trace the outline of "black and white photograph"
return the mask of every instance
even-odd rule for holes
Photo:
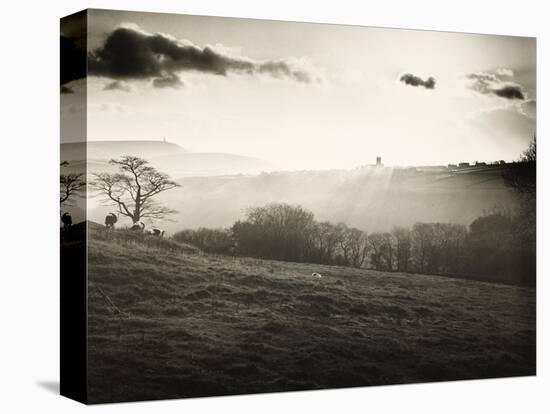
[[[95,403],[229,395],[536,375],[536,42],[535,38],[90,9],[61,20],[61,272],[73,287],[75,267],[86,265],[86,402]]]
[[[480,413],[549,413],[548,387],[550,383],[548,250],[550,230],[548,190],[548,79],[550,64],[550,31],[543,2],[388,0],[382,2],[283,0],[262,3],[249,0],[113,0],[41,2],[6,2],[2,15],[2,100],[1,189],[0,412],[74,414],[86,412],[224,414],[358,413],[457,414]]]

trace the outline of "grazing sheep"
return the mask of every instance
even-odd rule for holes
[[[68,212],[66,212],[62,215],[61,220],[63,224],[63,227],[65,231],[68,231],[72,225],[72,218],[70,213]]]
[[[318,278],[322,278],[322,275],[320,273],[314,272],[312,273],[312,277]]]
[[[145,229],[145,224],[142,222],[135,222],[130,228],[130,230],[137,231],[142,231],[142,233]]]
[[[105,225],[106,227],[111,229],[114,230],[115,226],[115,224],[118,220],[118,215],[115,215],[117,214],[110,212],[105,218]]]
[[[161,237],[161,238],[164,237],[165,231],[161,229],[157,228],[153,229],[153,232],[154,230],[156,236]]]
[[[161,229],[157,228],[150,228],[152,229],[147,229],[145,232],[150,235],[156,236],[161,238],[165,236],[164,235],[165,231]]]

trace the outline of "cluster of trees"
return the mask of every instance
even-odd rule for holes
[[[368,253],[367,234],[358,229],[349,227],[341,223],[336,225],[329,222],[316,222],[313,213],[301,207],[280,203],[275,203],[248,209],[245,219],[237,221],[230,229],[212,229],[184,230],[173,235],[176,240],[193,244],[207,252],[230,254],[276,260],[342,265],[360,267],[364,266]]]
[[[186,243],[197,247],[205,252],[217,254],[234,254],[234,243],[229,229],[218,229],[200,228],[196,230],[187,229],[174,234],[172,238],[177,241]]]
[[[279,260],[302,262],[311,262],[327,264],[335,264],[359,267],[363,265],[368,254],[367,235],[361,230],[349,227],[342,223],[335,225],[329,222],[316,222],[313,213],[300,207],[274,203],[263,207],[257,207],[248,209],[245,220],[235,222],[231,229],[231,233],[235,242],[235,254]]]
[[[380,270],[468,276],[478,276],[485,280],[515,283],[535,283],[535,247],[524,244],[519,235],[523,228],[522,222],[518,217],[502,211],[494,211],[478,218],[472,222],[468,228],[462,225],[443,223],[417,223],[411,228],[396,228],[390,233],[374,233],[369,235],[370,257],[370,267]]]
[[[503,174],[504,182],[516,193],[519,205],[514,214],[513,221],[513,230],[515,250],[518,259],[516,265],[519,272],[531,283],[535,283],[536,265],[536,187],[537,183],[536,178],[536,137],[534,137],[529,146],[522,154],[519,160],[508,167]]]
[[[463,225],[443,223],[416,223],[411,229],[404,227],[395,227],[392,232],[380,233],[374,233],[369,236],[369,245],[371,249],[371,266],[378,270],[392,271],[396,270],[405,272],[416,271],[423,273],[445,273],[456,272],[463,261],[463,249],[466,241],[467,229]]]
[[[197,246],[205,252],[262,258],[266,259],[371,268],[377,270],[480,277],[486,280],[516,283],[534,283],[534,249],[531,253],[530,264],[525,261],[525,247],[517,235],[522,226],[520,221],[507,212],[495,211],[478,218],[469,226],[447,223],[416,223],[412,228],[396,227],[390,232],[368,233],[341,223],[337,224],[316,221],[313,214],[299,206],[284,204],[270,204],[263,207],[257,207],[249,209],[244,220],[239,220],[229,229],[212,229],[184,230],[174,234],[174,239]]]

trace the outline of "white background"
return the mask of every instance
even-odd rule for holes
[[[0,31],[0,95],[2,100],[0,150],[0,411],[5,413],[26,412],[77,412],[85,409],[97,412],[237,412],[241,413],[320,412],[365,412],[450,413],[479,412],[517,413],[546,412],[550,406],[546,394],[550,392],[548,345],[549,300],[548,265],[548,194],[540,184],[547,188],[548,166],[547,136],[548,128],[548,90],[550,26],[544,1],[414,1],[354,1],[341,0],[324,3],[319,1],[281,0],[268,2],[239,0],[121,1],[78,1],[36,2],[8,0],[2,3]],[[107,8],[320,22],[534,36],[538,37],[538,131],[539,171],[538,376],[530,378],[491,380],[294,393],[107,405],[88,408],[57,395],[59,354],[58,201],[59,77],[58,73],[59,17],[87,7]]]

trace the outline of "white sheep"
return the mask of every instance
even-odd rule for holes
[[[161,238],[164,237],[165,231],[161,229],[155,227],[153,228],[152,228],[145,230],[145,233],[151,235],[156,236]]]

